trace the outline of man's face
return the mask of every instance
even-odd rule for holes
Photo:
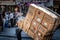
[[[15,12],[19,11],[18,10],[18,8],[15,8]]]

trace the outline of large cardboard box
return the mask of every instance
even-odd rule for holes
[[[23,27],[24,20],[21,20],[17,23],[18,27],[18,28],[22,29]]]
[[[54,33],[54,31],[57,27],[59,24],[59,18],[57,14],[56,16],[55,12],[51,12],[53,11],[47,9],[47,8],[35,5],[36,4],[31,4],[28,11],[25,19],[23,23],[23,26],[23,28],[22,28],[24,32],[25,32],[29,35],[35,40],[50,40],[51,38],[52,37],[46,36],[51,34]],[[22,25],[21,23],[18,24],[21,24]]]

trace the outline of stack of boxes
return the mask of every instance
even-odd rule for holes
[[[25,19],[23,25],[22,22],[17,24],[22,24],[23,26],[22,30],[24,31],[29,35],[35,40],[51,40],[52,37],[55,29],[56,29],[58,24],[59,24],[58,21],[59,23],[58,19],[59,21],[59,17],[53,13],[44,8],[41,7],[34,4],[31,4],[28,11]],[[18,26],[21,27],[21,25]]]

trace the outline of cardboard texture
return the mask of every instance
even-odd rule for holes
[[[34,19],[31,24],[30,29],[33,33],[37,33],[38,24]]]
[[[39,32],[41,32],[44,36],[46,34],[47,30],[48,29],[44,28],[44,26],[40,24],[39,24],[38,28]]]
[[[52,30],[52,29],[54,25],[55,24],[50,24],[49,21],[46,21],[45,18],[42,22],[42,24],[46,29],[51,30]]]
[[[44,12],[39,10],[40,9],[36,9],[36,11],[35,20],[40,23],[41,23],[42,20],[44,15]]]
[[[23,26],[21,27],[24,32],[25,32],[31,37],[35,40],[51,40],[53,34],[55,30],[59,24],[60,20],[59,22],[60,18],[59,16],[54,13],[56,12],[52,12],[45,8],[40,6],[34,5],[36,4],[31,4],[29,7],[29,9],[27,13],[26,18],[25,17],[24,22],[18,23],[18,26]],[[51,34],[52,34],[52,35],[51,36]]]
[[[45,13],[43,20],[47,21],[49,23],[54,24],[56,19],[57,18],[54,18],[49,15]]]
[[[42,33],[38,31],[36,35],[35,36],[34,40],[42,40],[43,38],[43,34]]]
[[[30,26],[31,22],[27,20],[25,20],[23,24],[23,29],[26,33],[27,32]]]
[[[30,30],[29,29],[27,34],[33,38],[34,38],[35,34]]]
[[[36,8],[30,5],[29,8],[28,13],[34,13],[35,15]]]
[[[28,30],[30,26],[31,22],[33,19],[35,15],[34,11],[35,13],[35,7],[31,6],[30,5],[29,10],[27,14],[26,18],[24,22],[23,29],[24,31],[28,31]],[[32,10],[32,8],[33,8],[33,9]]]

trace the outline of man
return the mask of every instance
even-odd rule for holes
[[[5,12],[5,27],[10,27],[10,15],[11,11],[10,10],[7,12]]]
[[[17,6],[15,9],[14,16],[14,20],[15,26],[21,16],[24,14],[19,12],[19,8]]]
[[[0,13],[0,32],[3,31],[3,24],[2,15]]]
[[[20,18],[20,17],[24,14],[19,12],[19,8],[17,7],[15,8],[14,17],[14,21],[15,25],[14,23],[15,26],[17,22],[18,22]],[[18,40],[21,40],[21,34],[22,30],[21,29],[17,29],[16,32]]]

